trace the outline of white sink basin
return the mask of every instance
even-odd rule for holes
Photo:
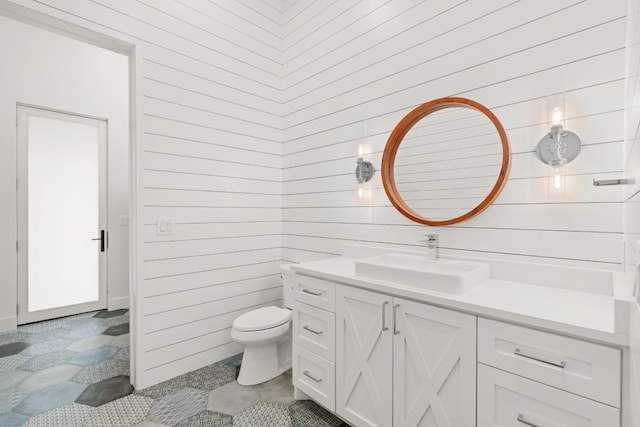
[[[447,259],[429,260],[425,257],[419,256],[393,253],[357,260],[355,262],[355,274],[361,276],[392,283],[424,289],[460,295],[468,291],[477,285],[489,279],[490,275],[490,269],[488,264]]]

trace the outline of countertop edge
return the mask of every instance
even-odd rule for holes
[[[328,272],[324,269],[310,267],[303,264],[297,264],[290,266],[293,270],[302,274],[350,286],[382,293],[459,311],[495,320],[505,321],[519,325],[565,335],[602,344],[622,347],[626,347],[630,345],[628,336],[610,331],[590,328],[543,318],[476,304],[462,299],[458,296],[427,292],[412,292],[405,288],[387,285],[366,279]],[[339,257],[345,263],[349,262],[347,258]]]

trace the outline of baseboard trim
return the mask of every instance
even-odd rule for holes
[[[107,309],[110,311],[114,310],[123,309],[129,308],[130,304],[130,300],[128,296],[124,296],[126,297],[110,298],[108,300]]]
[[[0,332],[13,331],[17,329],[17,316],[12,316],[4,318],[0,318]]]

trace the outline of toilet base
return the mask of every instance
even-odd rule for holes
[[[280,361],[278,355],[278,343],[264,344],[266,345],[250,346],[246,347],[244,353],[237,382],[241,385],[254,385],[262,383],[274,378],[291,368],[291,359]]]

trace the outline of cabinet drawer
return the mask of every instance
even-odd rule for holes
[[[335,312],[335,283],[296,274],[296,280],[294,290],[295,299],[305,303],[331,312]]]
[[[620,407],[621,356],[620,350],[554,334],[485,319],[478,319],[478,361],[556,387],[617,407]]]
[[[292,365],[293,381],[294,386],[322,405],[329,410],[335,412],[335,365],[327,360],[320,357],[295,344],[293,346],[293,360]]]
[[[480,364],[478,364],[478,400],[477,427],[522,427],[531,426],[594,427],[598,426],[615,427],[620,427],[620,414],[618,409],[512,374]]]
[[[293,336],[294,343],[330,361],[335,361],[335,314],[303,303],[295,300],[294,309],[293,325],[294,329]]]

